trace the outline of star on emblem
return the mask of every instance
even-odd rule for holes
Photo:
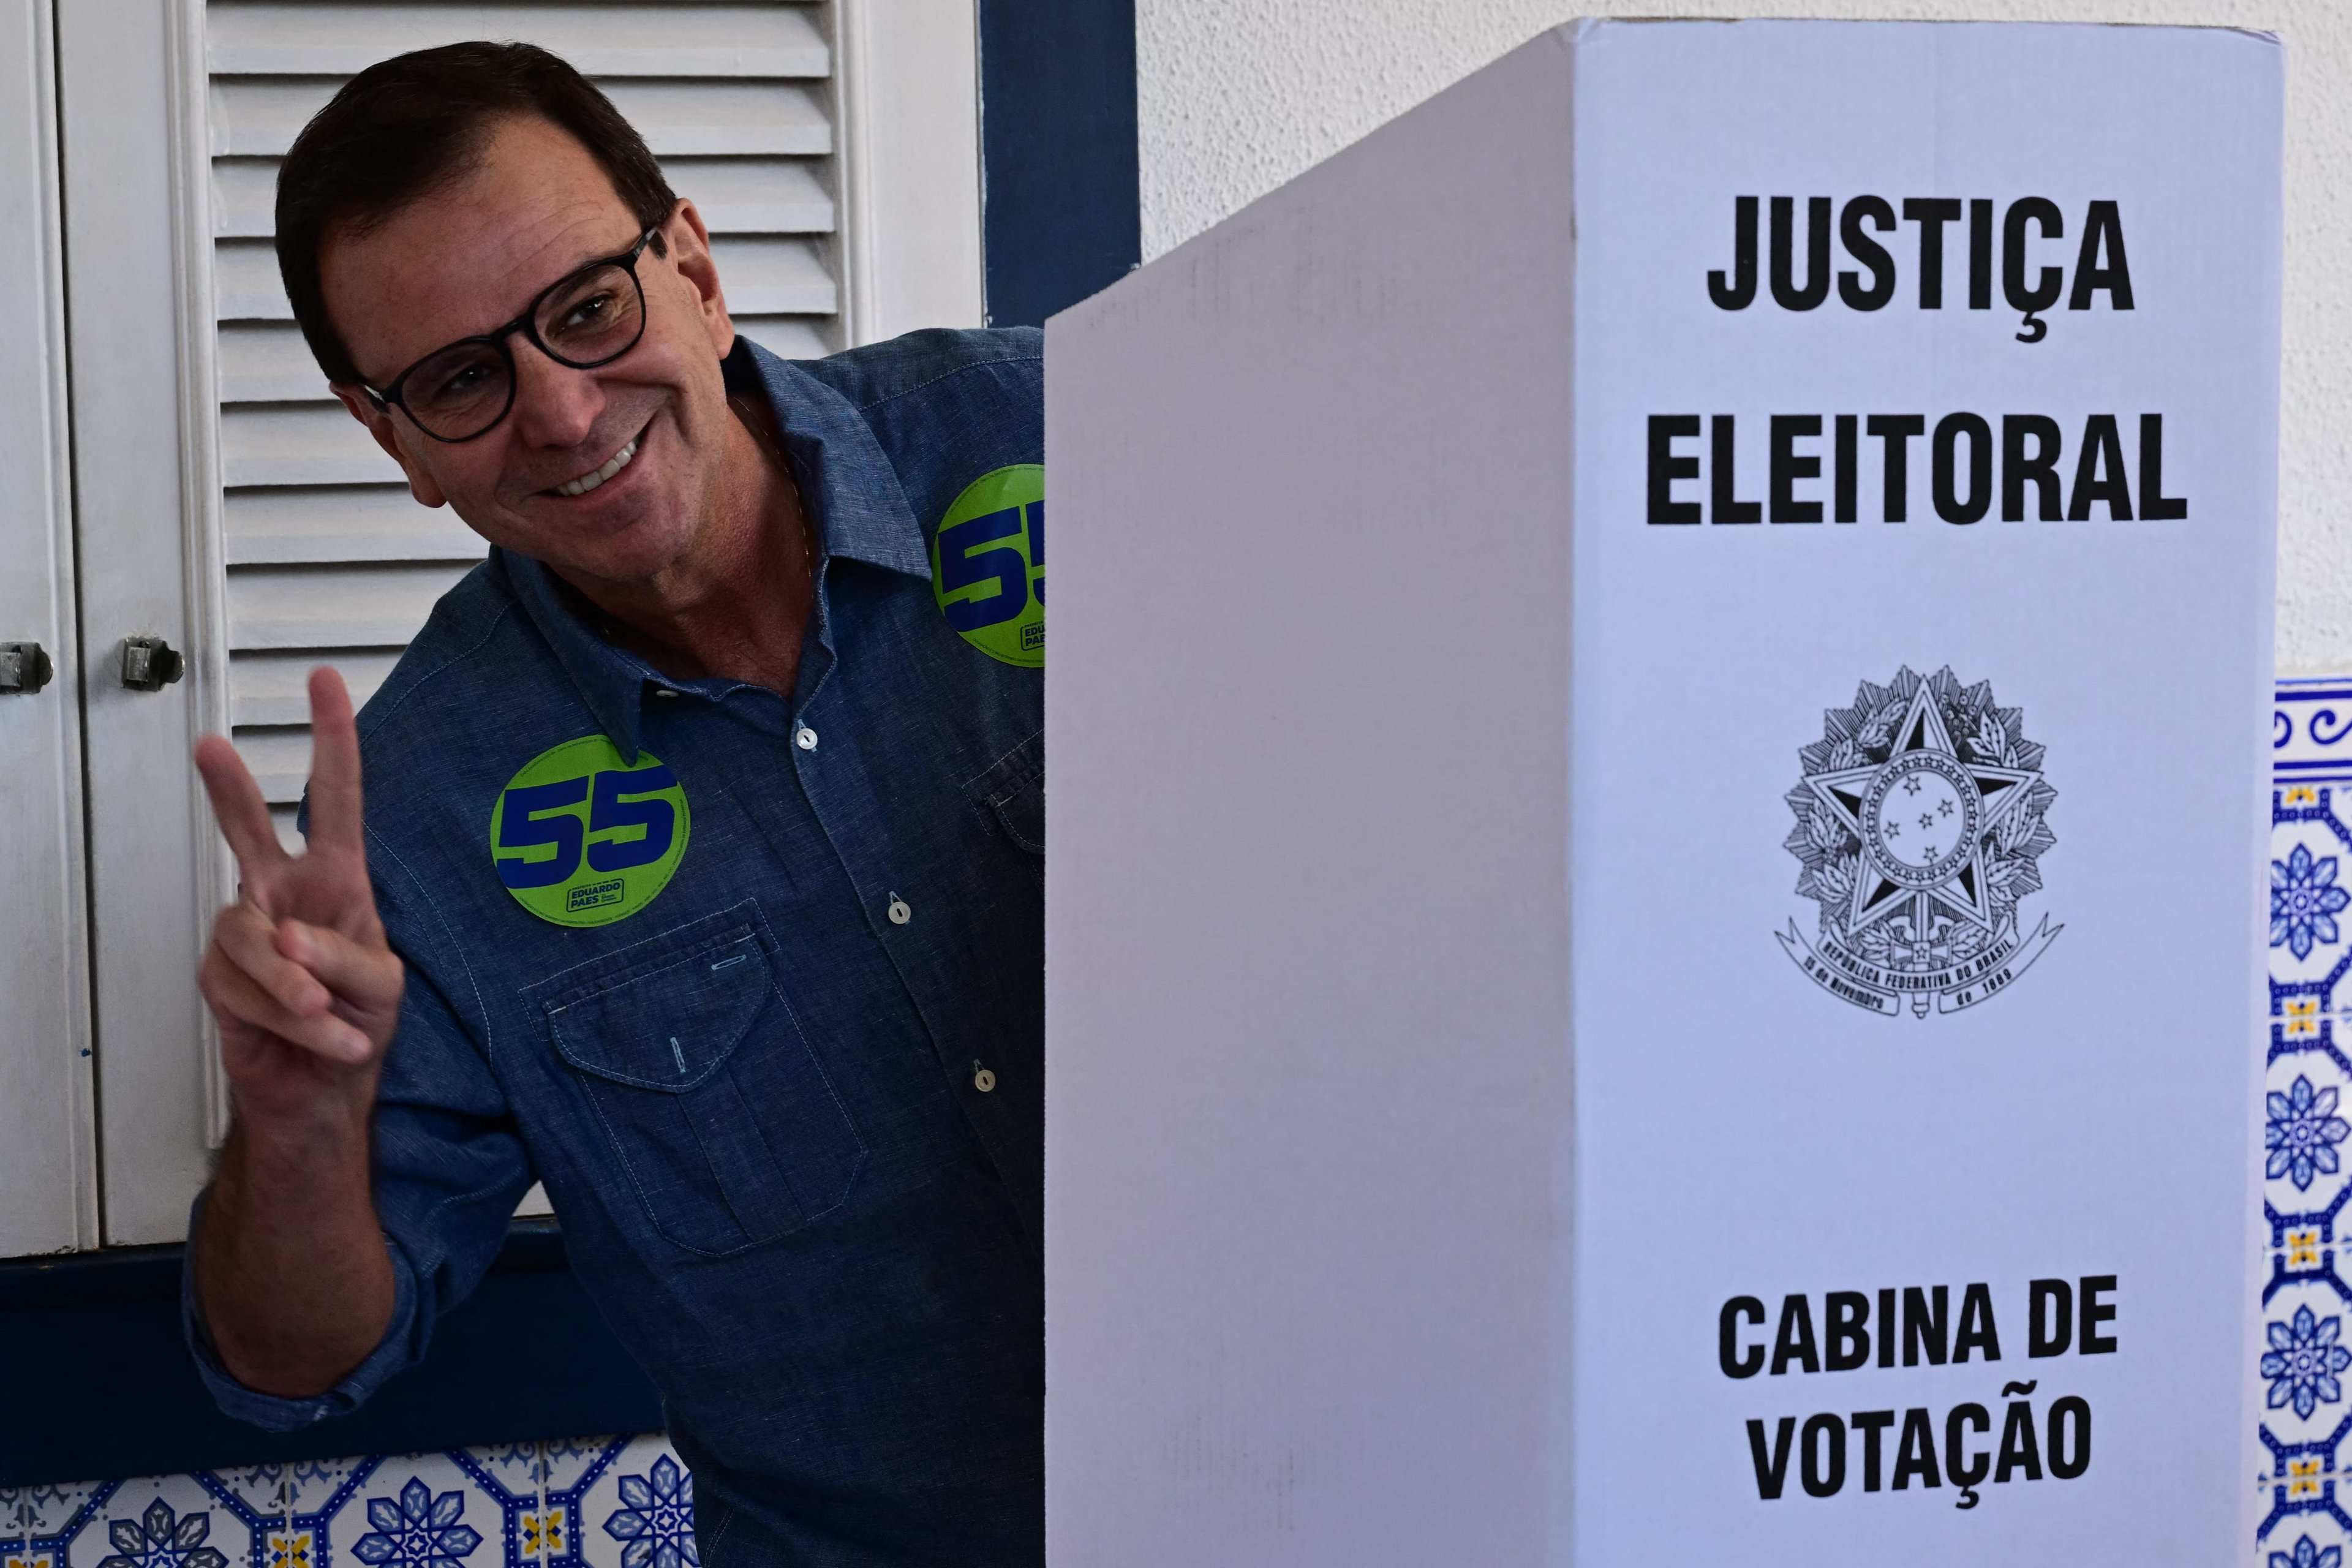
[[[1854,878],[1847,926],[1854,932],[1912,906],[1915,930],[1927,931],[1934,904],[1989,931],[1995,922],[1985,876],[1985,837],[2025,800],[2042,775],[2033,770],[1990,766],[1964,759],[1954,744],[1929,685],[1922,682],[1897,725],[1886,762],[1807,776],[1806,786],[1862,842],[1862,874]],[[1904,795],[1929,807],[1917,817],[1922,835],[1904,843],[1886,798],[1899,786]]]

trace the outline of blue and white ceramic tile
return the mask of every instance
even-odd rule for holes
[[[618,1568],[699,1568],[699,1556],[693,1532],[693,1485],[691,1476],[658,1434],[614,1445],[602,1473],[580,1489],[578,1510],[583,1539],[593,1542],[586,1560],[599,1564],[616,1563]]]
[[[138,1479],[116,1488],[71,1551],[74,1568],[228,1568],[233,1555],[243,1556],[248,1542],[219,1510],[205,1474]],[[56,1568],[68,1568],[68,1559],[61,1558]]]
[[[615,1439],[599,1438],[571,1441],[551,1441],[544,1445],[546,1485],[553,1493],[570,1494],[588,1486],[608,1470],[619,1453]]]
[[[363,1457],[59,1487],[0,1489],[0,1568],[699,1568],[692,1536],[691,1484],[663,1436],[656,1434],[516,1444],[431,1454]]]
[[[64,1568],[71,1543],[87,1532],[117,1489],[120,1483],[96,1482],[68,1485],[0,1489],[0,1563],[9,1568]]]
[[[546,1462],[542,1450],[546,1445],[536,1443],[516,1443],[467,1450],[469,1465],[479,1471],[483,1484],[513,1498],[534,1497],[543,1484]]]
[[[278,1463],[215,1471],[215,1495],[225,1490],[227,1496],[219,1499],[223,1506],[230,1507],[239,1519],[281,1517],[290,1510],[293,1488],[290,1465]]]
[[[2270,1010],[2259,1161],[2263,1207],[2258,1225],[2261,1343],[2253,1352],[2261,1465],[2253,1561],[2257,1568],[2343,1568],[2352,1536],[2352,1279],[2345,1246],[2352,1179],[2352,679],[2281,681],[2274,710],[2269,933]]]
[[[498,1505],[448,1454],[386,1456],[346,1503],[322,1521],[324,1537],[312,1542],[318,1553],[310,1568],[472,1568],[502,1561]]]
[[[69,1533],[79,1514],[102,1504],[110,1483],[88,1482],[72,1484],[0,1488],[0,1543],[7,1543],[12,1549],[37,1539]]]

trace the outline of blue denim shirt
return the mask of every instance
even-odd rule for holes
[[[226,1411],[281,1429],[348,1409],[423,1353],[436,1323],[485,1272],[529,1184],[545,1182],[579,1278],[665,1395],[673,1440],[696,1472],[701,1551],[710,1564],[1041,1563],[1043,1557],[1042,1022],[1043,671],[996,658],[951,626],[931,585],[929,537],[967,484],[1003,467],[1042,463],[1042,341],[1031,331],[920,333],[821,362],[787,363],[745,343],[728,361],[730,386],[769,397],[821,546],[816,606],[793,696],[723,679],[673,680],[594,635],[592,609],[536,562],[498,550],[448,595],[361,717],[370,868],[383,918],[409,979],[374,1121],[376,1200],[398,1282],[384,1342],[333,1392],[312,1401],[268,1398],[226,1375],[190,1308],[191,1344]],[[587,857],[626,863],[683,837],[674,872],[649,902],[611,920],[619,880],[573,889],[568,924],[535,914],[507,884],[546,858],[582,856],[580,829],[548,830],[544,805],[581,783],[516,799],[509,781],[551,748],[602,735],[617,754],[592,805],[625,831],[587,830]],[[503,792],[509,851],[503,877],[491,827]]]

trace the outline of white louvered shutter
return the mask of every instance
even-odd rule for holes
[[[228,707],[234,734],[288,836],[310,764],[304,674],[320,661],[341,668],[361,702],[378,687],[437,598],[479,559],[485,546],[451,511],[414,504],[394,466],[331,395],[292,320],[271,246],[276,170],[296,133],[341,82],[368,64],[409,49],[469,38],[530,40],[563,56],[599,84],[646,137],[678,194],[693,199],[708,223],[731,314],[745,334],[789,358],[824,354],[848,341],[842,308],[831,0],[761,4],[635,3],[474,5],[211,0],[206,23],[228,644]]]

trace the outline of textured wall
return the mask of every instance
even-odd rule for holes
[[[1696,5],[1687,0],[1137,0],[1143,255],[1152,258],[1549,25],[1580,15],[1822,16],[2203,23],[2258,27],[2280,33],[2288,46],[2285,292],[2278,653],[2282,670],[2352,669],[2352,444],[2338,433],[2352,406],[2352,4],[2340,0],[2022,0],[1944,6],[1897,0],[1748,0]]]

